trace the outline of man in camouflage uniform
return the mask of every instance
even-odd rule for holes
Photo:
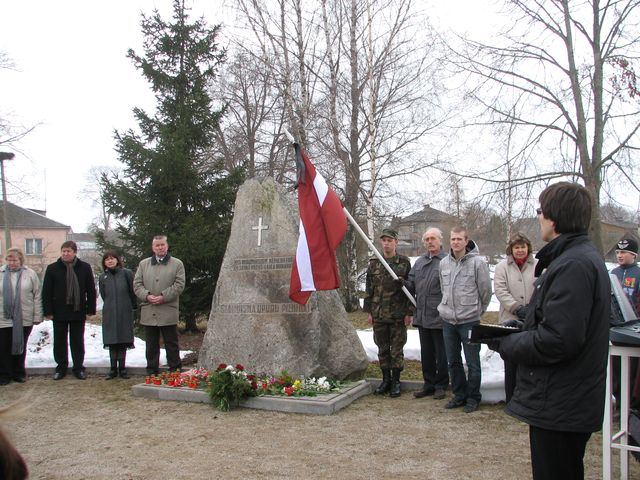
[[[368,313],[368,323],[373,326],[374,341],[378,347],[378,356],[383,379],[375,392],[380,395],[389,392],[391,397],[398,397],[400,393],[400,375],[404,365],[403,348],[407,339],[407,326],[411,325],[413,317],[413,306],[402,289],[404,282],[408,277],[411,265],[408,257],[396,253],[397,243],[397,232],[391,229],[384,229],[380,237],[380,241],[385,259],[399,279],[394,280],[381,262],[375,257],[370,260],[366,277],[366,290],[363,310]]]

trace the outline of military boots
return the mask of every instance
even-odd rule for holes
[[[391,373],[390,369],[386,368],[381,369],[383,377],[382,381],[375,391],[376,394],[383,394],[389,392],[391,389]]]
[[[400,379],[401,369],[391,369],[391,380],[390,397],[399,397],[401,393],[401,388]]]

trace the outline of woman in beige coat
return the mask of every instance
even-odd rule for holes
[[[521,326],[522,322],[526,316],[528,303],[534,291],[534,272],[537,261],[532,254],[532,246],[530,240],[523,234],[519,232],[512,235],[506,250],[507,258],[496,265],[494,276],[494,292],[500,304],[499,315],[499,324],[511,326]],[[505,361],[505,387],[506,401],[508,402],[512,396],[515,385],[516,365]]]
[[[5,258],[6,264],[0,268],[0,285],[2,285],[2,295],[0,295],[0,385],[8,385],[12,380],[21,383],[26,382],[26,374],[25,363],[28,338],[34,325],[42,322],[42,308],[40,282],[36,273],[24,265],[24,256],[21,250],[14,248],[9,248]]]

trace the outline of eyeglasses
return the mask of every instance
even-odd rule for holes
[[[537,208],[536,211],[537,215],[541,215],[543,212],[541,208]]]

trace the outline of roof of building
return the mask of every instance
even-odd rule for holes
[[[427,203],[421,210],[398,220],[398,223],[407,223],[424,222],[431,223],[456,221],[455,217],[444,212],[433,208]]]
[[[92,233],[81,232],[79,233],[71,233],[67,235],[67,238],[74,241],[79,242],[96,242],[96,235]]]
[[[36,211],[20,207],[7,201],[7,223],[10,228],[22,228],[45,229],[70,229],[70,226],[55,221]],[[3,203],[0,199],[0,227],[5,227],[4,218],[2,214]]]

